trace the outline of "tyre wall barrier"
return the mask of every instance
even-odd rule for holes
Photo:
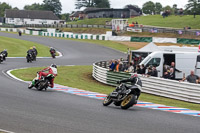
[[[194,84],[185,82],[181,82],[172,80],[155,77],[147,77],[140,75],[139,76],[143,82],[142,92],[159,96],[175,99],[185,101],[187,102],[198,103],[199,105],[200,101],[200,85],[198,84]],[[117,86],[116,80],[117,81],[125,78],[129,78],[131,74],[131,73],[109,71],[107,67],[104,67],[108,65],[101,65],[104,64],[109,64],[106,62],[99,62],[93,64],[93,78],[102,83],[113,86]]]

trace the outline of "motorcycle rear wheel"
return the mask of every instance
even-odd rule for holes
[[[110,105],[113,101],[112,100],[109,95],[103,100],[103,105],[106,106]]]
[[[42,91],[44,88],[46,90],[48,82],[47,80],[40,82],[40,84],[38,86],[37,90]]]
[[[127,109],[131,107],[135,104],[136,98],[136,96],[132,94],[129,94],[121,103],[121,108],[123,109]]]

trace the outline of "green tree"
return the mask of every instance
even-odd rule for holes
[[[13,7],[15,8],[11,8],[14,10],[19,10],[18,7]]]
[[[200,14],[200,0],[188,0],[188,4],[186,5],[186,9],[185,10],[191,14],[196,13],[196,14]]]
[[[83,7],[90,7],[105,8],[110,8],[110,1],[108,0],[76,0],[75,5],[77,10],[78,9],[79,9]]]
[[[174,4],[172,8],[172,13],[176,15],[177,15],[178,11],[177,6],[177,4]]]
[[[156,2],[155,5],[155,12],[156,14],[160,14],[162,10],[162,4],[158,2]]]
[[[110,4],[109,0],[94,0],[95,7],[100,8],[110,8]]]
[[[170,11],[171,14],[172,12],[172,8],[168,5],[164,7],[163,6],[163,11],[168,11],[166,10]]]
[[[8,4],[4,2],[2,3],[0,3],[0,17],[4,17],[4,13],[6,9],[12,9],[12,7]]]
[[[63,13],[65,14],[61,14],[59,18],[62,20],[69,21],[70,20],[69,17],[70,14],[68,13]]]
[[[26,5],[24,6],[24,10],[44,10],[44,5],[43,4],[35,3],[31,5]]]
[[[148,14],[155,14],[155,4],[151,1],[147,1],[149,2],[144,3],[142,9],[143,13]]]
[[[45,10],[53,11],[54,14],[58,16],[61,14],[62,9],[62,5],[60,1],[58,0],[45,0],[43,1],[44,5],[43,3],[44,7]]]

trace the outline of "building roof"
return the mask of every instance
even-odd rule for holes
[[[69,16],[72,17],[79,17],[79,14],[84,13],[81,11],[77,11],[73,13]]]
[[[129,9],[121,9],[107,8],[93,8],[89,7],[91,8],[87,8],[83,11],[86,13],[98,12],[103,11],[116,11],[120,10],[123,11],[121,10],[125,11],[129,11]]]
[[[5,17],[8,18],[23,18],[36,19],[40,19],[55,20],[59,20],[59,18],[51,11],[47,11],[31,10],[14,10],[6,9],[5,12]]]

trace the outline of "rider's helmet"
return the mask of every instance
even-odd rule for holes
[[[51,67],[57,68],[57,65],[55,64],[51,64],[50,68]]]
[[[4,49],[4,51],[7,51],[7,49]]]
[[[33,49],[33,47],[30,47],[30,49]]]

